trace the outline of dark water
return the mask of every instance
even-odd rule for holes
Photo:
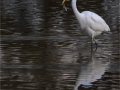
[[[119,33],[119,0],[78,0],[77,5],[80,12],[87,10],[92,11],[98,14],[103,17],[106,22],[110,27],[112,33],[108,34],[104,33],[96,38],[98,45],[98,49],[93,48],[93,52],[91,52],[91,42],[90,38],[81,31],[76,19],[73,13],[71,5],[71,0],[66,0],[66,6],[68,10],[67,12],[64,12],[61,4],[63,0],[1,0],[1,43],[0,47],[1,55],[0,60],[1,64],[1,70],[0,68],[1,75],[0,79],[1,83],[1,90],[119,90],[119,85],[120,77],[119,70],[120,72],[119,65]]]

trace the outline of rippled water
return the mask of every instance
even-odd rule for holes
[[[61,4],[62,0],[18,0],[2,0],[1,5],[1,44],[0,48],[1,54],[0,59],[1,65],[0,63],[1,69],[0,68],[1,75],[0,79],[1,83],[1,90],[119,90],[119,85],[120,77],[119,70],[120,72],[119,65],[119,24],[119,0],[78,0],[77,5],[80,12],[87,10],[92,11],[100,15],[107,23],[110,26],[111,32],[110,34],[104,33],[96,38],[98,45],[97,50],[94,46],[92,53],[91,50],[91,41],[89,37],[84,34],[81,30],[73,13],[71,5],[71,0],[66,0],[66,6],[68,10],[67,12],[64,12]]]

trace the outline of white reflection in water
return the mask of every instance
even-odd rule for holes
[[[103,64],[102,60],[98,60],[94,58],[94,54],[96,53],[96,49],[95,52],[93,52],[91,56],[93,57],[91,57],[92,59],[90,61],[81,66],[81,67],[78,77],[76,81],[76,83],[74,87],[74,90],[78,90],[78,87],[81,87],[82,85],[87,88],[88,87],[92,85],[91,83],[98,80],[98,79],[102,79],[101,78],[109,64],[109,62],[107,62]]]

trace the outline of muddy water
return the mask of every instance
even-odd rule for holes
[[[2,0],[1,5],[1,13],[2,11],[1,20],[1,47],[0,49],[1,53],[0,62],[1,70],[0,68],[1,75],[0,79],[1,83],[1,90],[87,90],[119,90],[119,76],[120,78],[119,71],[119,38],[118,36],[119,32],[119,4],[118,6],[119,0],[100,0],[93,1],[95,0],[88,1],[78,0],[77,4],[79,12],[87,10],[92,11],[100,15],[107,23],[110,27],[112,33],[104,33],[96,38],[98,44],[98,48],[93,48],[91,53],[91,39],[84,34],[81,30],[73,13],[71,5],[71,0],[66,1],[66,6],[68,10],[67,12],[64,12],[61,4],[62,0],[58,0],[56,1],[52,0],[46,1],[48,0],[25,0],[27,1],[21,0]]]

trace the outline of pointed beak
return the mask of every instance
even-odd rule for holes
[[[65,0],[63,0],[62,4],[63,6],[63,10],[66,11],[67,11],[67,9],[64,3],[65,3]]]
[[[63,0],[62,5],[64,4],[65,0]]]

